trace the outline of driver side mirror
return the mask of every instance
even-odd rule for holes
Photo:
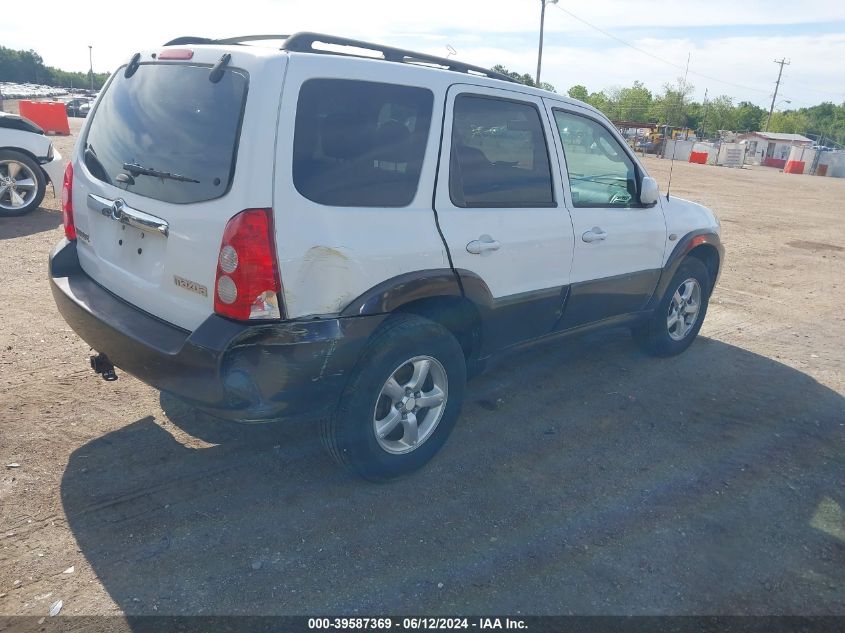
[[[640,195],[640,203],[644,206],[651,206],[657,203],[659,195],[659,189],[656,180],[650,177],[646,176],[641,180]]]

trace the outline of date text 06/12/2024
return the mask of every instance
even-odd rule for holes
[[[496,630],[518,630],[527,628],[526,622],[519,619],[490,617],[474,618],[446,618],[424,617],[408,617],[397,620],[390,618],[373,618],[360,617],[356,618],[308,618],[308,628],[314,630],[389,630],[393,629],[406,630],[438,630],[461,629]]]

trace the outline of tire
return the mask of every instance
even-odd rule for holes
[[[322,437],[324,445],[335,460],[356,475],[372,481],[385,481],[414,472],[426,464],[446,442],[460,414],[466,383],[466,365],[462,349],[452,334],[439,324],[415,315],[397,314],[389,318],[373,336],[361,356],[341,397],[335,413],[322,422]],[[420,406],[416,399],[424,399],[433,406]],[[416,421],[417,441],[413,441],[413,421]],[[377,436],[377,425],[385,435]],[[406,385],[413,388],[409,395]]]
[[[633,336],[643,350],[652,355],[662,357],[674,356],[683,352],[691,345],[700,330],[707,312],[711,290],[709,273],[705,265],[696,258],[688,257],[681,264],[669,283],[667,290],[647,322],[633,330]],[[684,321],[680,322],[677,318],[681,310],[684,314]],[[675,297],[676,293],[681,300],[680,305]],[[690,310],[697,306],[697,311],[693,314]]]
[[[43,199],[46,191],[46,177],[40,166],[27,155],[13,150],[0,150],[0,217],[6,217],[19,216],[30,212],[37,208]]]

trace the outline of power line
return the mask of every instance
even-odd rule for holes
[[[676,64],[666,59],[642,49],[620,38],[565,9],[558,4],[552,6],[554,6],[576,20],[612,39],[638,52],[680,70],[685,70],[684,66]],[[706,79],[744,90],[748,90],[761,93],[768,94],[768,90],[759,89],[734,83],[698,72],[690,69],[689,73]]]
[[[845,99],[845,92],[840,92],[838,93],[829,91],[819,90],[808,85],[802,82],[791,79],[789,73],[785,77],[790,79],[790,83],[801,87],[805,90],[838,98],[839,99]]]

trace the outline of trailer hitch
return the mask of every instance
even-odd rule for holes
[[[113,365],[105,354],[99,353],[99,354],[90,356],[90,364],[95,373],[100,374],[103,379],[107,381],[114,381],[118,379],[115,369]]]

